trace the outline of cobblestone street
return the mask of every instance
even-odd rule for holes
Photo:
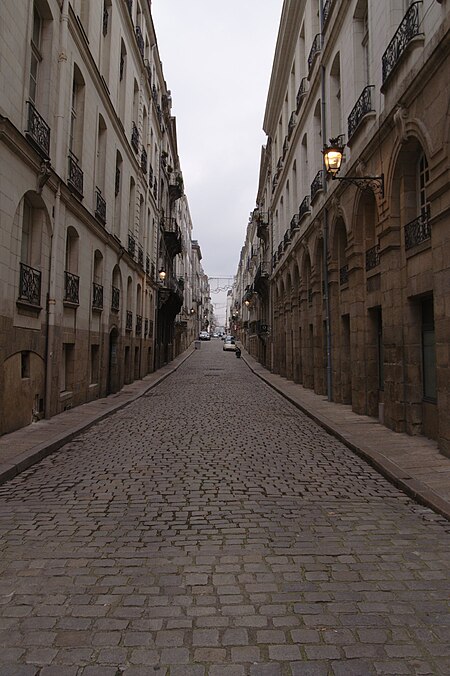
[[[138,676],[152,674],[172,676],[367,676],[373,674],[450,674],[448,521],[414,502],[250,372],[247,366],[215,340],[203,344],[174,374],[131,405],[109,417],[0,488],[0,676]]]

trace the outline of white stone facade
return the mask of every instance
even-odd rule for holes
[[[2,290],[0,305],[0,433],[9,432],[38,419],[111,393],[158,367],[188,345],[193,336],[191,319],[176,332],[176,316],[186,304],[190,278],[192,225],[183,186],[177,148],[175,119],[171,116],[171,95],[165,85],[151,13],[151,3],[146,0],[109,0],[94,2],[83,0],[3,0],[0,10],[1,69],[0,74],[0,204],[1,218],[0,283]],[[162,268],[167,275],[162,283],[159,273]]]
[[[450,375],[449,368],[450,316],[449,131],[449,28],[450,10],[448,2],[389,0],[285,0],[283,9],[264,121],[268,140],[262,155],[257,201],[239,265],[247,269],[234,302],[241,308],[246,293],[250,299],[248,323],[242,330],[247,346],[267,367],[337,402],[350,403],[354,411],[379,417],[390,429],[436,438],[443,453],[450,453]],[[325,172],[322,148],[337,136],[345,147],[343,167],[334,182]],[[253,272],[246,262],[255,249],[261,262],[270,262],[270,275]]]

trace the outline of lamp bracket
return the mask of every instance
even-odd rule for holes
[[[375,194],[379,194],[383,199],[384,195],[384,173],[379,176],[368,176],[364,177],[350,176],[341,177],[333,175],[331,180],[346,181],[356,186],[362,190],[371,190]]]

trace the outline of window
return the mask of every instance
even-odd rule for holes
[[[435,402],[437,397],[436,376],[436,347],[435,336],[434,317],[433,298],[428,298],[422,301],[422,356],[423,378],[423,396],[425,400]]]
[[[38,77],[39,65],[42,60],[41,49],[42,27],[42,19],[35,4],[33,7],[33,24],[31,42],[31,57],[30,72],[29,97],[33,104],[36,104]]]
[[[24,379],[30,378],[30,353],[29,351],[25,351],[21,353],[21,378]]]

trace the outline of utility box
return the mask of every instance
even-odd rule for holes
[[[196,340],[195,342],[194,340],[194,345],[196,350],[201,348],[201,342],[200,340]]]

